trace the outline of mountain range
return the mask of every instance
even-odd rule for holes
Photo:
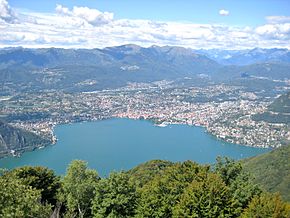
[[[13,48],[8,48],[0,49],[0,87],[2,95],[8,95],[14,92],[25,92],[49,90],[77,91],[90,91],[114,88],[125,86],[129,82],[151,82],[159,80],[171,80],[175,81],[185,80],[189,80],[191,84],[200,85],[202,81],[211,82],[222,82],[240,85],[246,80],[252,79],[281,80],[290,79],[290,64],[289,51],[285,49],[258,49],[239,51],[195,50],[179,47],[163,46],[165,47],[154,46],[146,48],[131,44],[114,47],[110,47],[102,49],[72,49],[50,48],[43,49]],[[224,58],[229,56],[231,53],[231,58]]]
[[[253,48],[255,49],[237,50],[231,50],[211,49],[207,50],[203,49],[199,50],[194,50],[196,53],[205,55],[213,60],[217,61],[218,63],[226,65],[246,65],[258,63],[269,62],[274,62],[281,63],[283,62],[290,63],[290,52],[288,49],[276,48],[267,49],[259,48]]]

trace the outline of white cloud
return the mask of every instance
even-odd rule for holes
[[[63,6],[58,4],[55,9],[57,13],[65,15],[72,15],[72,14],[68,8],[64,7]]]
[[[17,22],[17,18],[15,13],[10,7],[7,1],[5,0],[0,0],[0,20],[4,20],[2,21],[9,23],[13,23]]]
[[[181,46],[193,48],[208,48],[241,49],[257,47],[281,47],[290,48],[289,40],[290,38],[290,22],[285,18],[267,18],[268,23],[256,27],[223,25],[215,24],[201,24],[185,22],[164,22],[148,20],[118,19],[114,19],[113,13],[103,12],[85,7],[74,7],[70,9],[60,5],[56,5],[56,12],[51,14],[18,11],[17,17],[6,1],[0,0],[0,47],[14,46],[35,47],[52,47],[79,48],[100,48],[125,44],[137,44],[144,47],[155,45],[159,46],[168,45]],[[3,19],[4,15],[9,18]],[[14,22],[16,18],[18,22]]]
[[[266,19],[268,23],[274,24],[289,23],[290,23],[290,16],[267,16]]]
[[[90,24],[96,26],[106,24],[112,21],[114,16],[113,13],[107,12],[100,12],[99,10],[95,9],[91,9],[87,7],[76,7],[76,6],[71,10],[61,5],[57,5],[56,7],[56,11],[57,13],[62,15],[67,16],[83,19],[84,20]]]
[[[281,40],[285,39],[285,40],[289,39],[290,41],[290,23],[284,23],[280,24],[267,24],[256,28],[256,33],[263,37],[267,37],[269,39],[277,40]]]
[[[229,15],[229,11],[227,10],[221,9],[219,12],[220,15],[223,16],[228,16]]]

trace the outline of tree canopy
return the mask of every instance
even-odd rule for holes
[[[53,171],[42,167],[21,167],[10,171],[0,170],[0,217],[6,217],[94,217],[98,218],[105,217],[117,218],[121,217],[158,217],[163,218],[176,217],[237,217],[248,218],[252,217],[261,218],[267,217],[280,218],[288,218],[290,214],[290,204],[283,201],[278,193],[272,194],[265,191],[253,182],[254,181],[249,173],[244,171],[241,164],[227,158],[218,158],[216,164],[212,166],[199,164],[189,161],[175,163],[166,161],[154,160],[140,165],[133,169],[126,172],[112,172],[108,177],[100,178],[94,169],[89,169],[86,162],[79,160],[72,161],[63,177],[56,176]]]

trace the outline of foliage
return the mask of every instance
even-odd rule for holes
[[[286,218],[290,217],[290,209],[289,205],[288,205],[281,200],[281,196],[278,194],[274,194],[264,193],[259,196],[255,196],[252,200],[249,205],[245,210],[241,217],[244,218]]]
[[[0,168],[0,176],[2,176],[8,172],[8,170],[4,168]]]
[[[157,175],[161,174],[162,173],[169,167],[173,165],[173,162],[161,160],[152,160],[145,163],[141,164],[134,168],[128,171],[128,173],[130,176],[131,181],[139,187],[141,187],[150,181]]]
[[[254,183],[249,173],[242,168],[242,164],[227,158],[218,158],[215,166],[202,165],[189,161],[175,163],[157,160],[151,161],[141,165],[127,172],[111,173],[109,177],[100,179],[96,171],[88,169],[86,161],[74,160],[69,166],[65,175],[61,180],[49,169],[41,167],[23,167],[8,171],[1,171],[0,178],[0,217],[48,217],[52,212],[50,202],[55,206],[52,217],[117,217],[169,217],[241,217],[245,218],[252,217],[289,217],[290,205],[282,201],[280,194],[270,194],[264,191]],[[286,154],[283,148],[281,153]],[[56,192],[58,198],[56,203]]]
[[[229,188],[230,192],[238,207],[234,208],[236,214],[240,214],[243,208],[247,206],[252,197],[256,195],[261,193],[260,189],[253,181],[251,177],[248,173],[244,172],[241,163],[232,160],[228,158],[224,158],[218,157],[216,163],[214,167],[214,172],[221,176],[222,179]]]
[[[271,111],[278,113],[289,113],[290,111],[290,92],[288,92],[280,96],[270,105],[268,109]]]
[[[280,192],[284,200],[290,201],[290,164],[289,159],[290,161],[290,145],[288,145],[271,151],[262,155],[248,159],[242,161],[245,171],[251,173],[255,178],[255,183],[259,184],[263,188],[270,192]]]
[[[93,201],[95,188],[100,178],[95,170],[88,169],[86,162],[79,160],[72,161],[67,170],[65,177],[63,178],[62,191],[59,197],[60,201],[64,202],[66,206],[67,210],[67,214],[74,216],[76,215],[80,217],[89,217],[91,213],[92,199]]]
[[[28,149],[28,148],[32,149],[41,145],[45,146],[51,143],[48,139],[23,129],[14,127],[1,120],[0,121],[0,155],[1,153],[6,154],[10,154],[11,150],[15,150]]]
[[[231,159],[226,157],[226,158],[217,157],[217,161],[215,165],[215,172],[219,174],[226,185],[230,185],[240,174],[242,170],[242,167],[240,163],[237,163],[232,160]]]
[[[276,99],[268,106],[267,111],[266,111],[263,113],[254,115],[253,118],[254,120],[259,121],[264,121],[272,123],[281,123],[290,124],[290,114],[289,116],[290,110],[290,92],[286,92],[288,93],[283,94]]]
[[[240,214],[245,207],[247,207],[248,204],[255,195],[259,195],[262,192],[258,185],[255,184],[249,174],[242,172],[241,173],[233,182],[232,182],[230,186],[228,186],[232,197],[235,202],[235,207],[232,209],[235,209],[235,214]]]
[[[30,186],[24,185],[21,181],[3,174],[0,178],[0,217],[14,217],[18,218],[27,217],[49,217],[52,208],[48,205],[43,205],[40,203],[41,195],[40,190],[35,190]]]
[[[185,188],[194,180],[200,180],[203,174],[207,173],[209,170],[209,166],[200,166],[197,164],[190,161],[187,161],[183,163],[177,163],[165,170],[162,174],[158,175],[140,189],[139,188],[140,198],[139,207],[138,205],[137,212],[138,216],[143,217],[172,217],[172,212],[173,206],[177,203]]]
[[[181,197],[180,200],[174,208],[173,217],[229,217],[235,217],[234,210],[233,210],[236,206],[233,200],[229,189],[222,180],[219,175],[212,173],[208,173],[203,179],[199,181],[195,180],[185,189],[185,191]]]
[[[267,111],[260,114],[256,114],[252,116],[252,119],[255,121],[262,121],[270,123],[281,123],[290,124],[290,118],[289,111],[287,114],[279,113],[267,112]]]
[[[10,177],[15,177],[15,178],[20,180],[24,185],[30,186],[35,189],[40,191],[41,195],[41,202],[44,203],[48,203],[52,205],[56,205],[57,199],[57,193],[60,187],[60,179],[54,173],[54,171],[44,167],[38,167],[24,166],[26,167],[22,167],[15,169],[8,173]]]
[[[109,178],[103,179],[100,180],[96,187],[95,197],[93,203],[93,216],[97,218],[108,217],[133,217],[135,212],[137,197],[135,187],[129,183],[129,176],[123,172],[118,173],[111,173]]]

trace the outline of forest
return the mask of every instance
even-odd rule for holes
[[[95,169],[90,169],[85,161],[79,160],[72,161],[67,168],[66,174],[62,176],[57,176],[53,170],[43,167],[26,166],[10,170],[1,169],[0,184],[0,217],[94,217],[98,218],[105,217],[207,217],[240,217],[244,218],[263,217],[290,217],[290,204],[282,200],[280,193],[269,193],[255,183],[252,176],[243,169],[241,162],[237,162],[227,158],[218,157],[214,165],[202,165],[191,161],[179,162],[172,162],[160,160],[153,160],[142,164],[128,171],[112,172],[109,176],[101,178]]]

